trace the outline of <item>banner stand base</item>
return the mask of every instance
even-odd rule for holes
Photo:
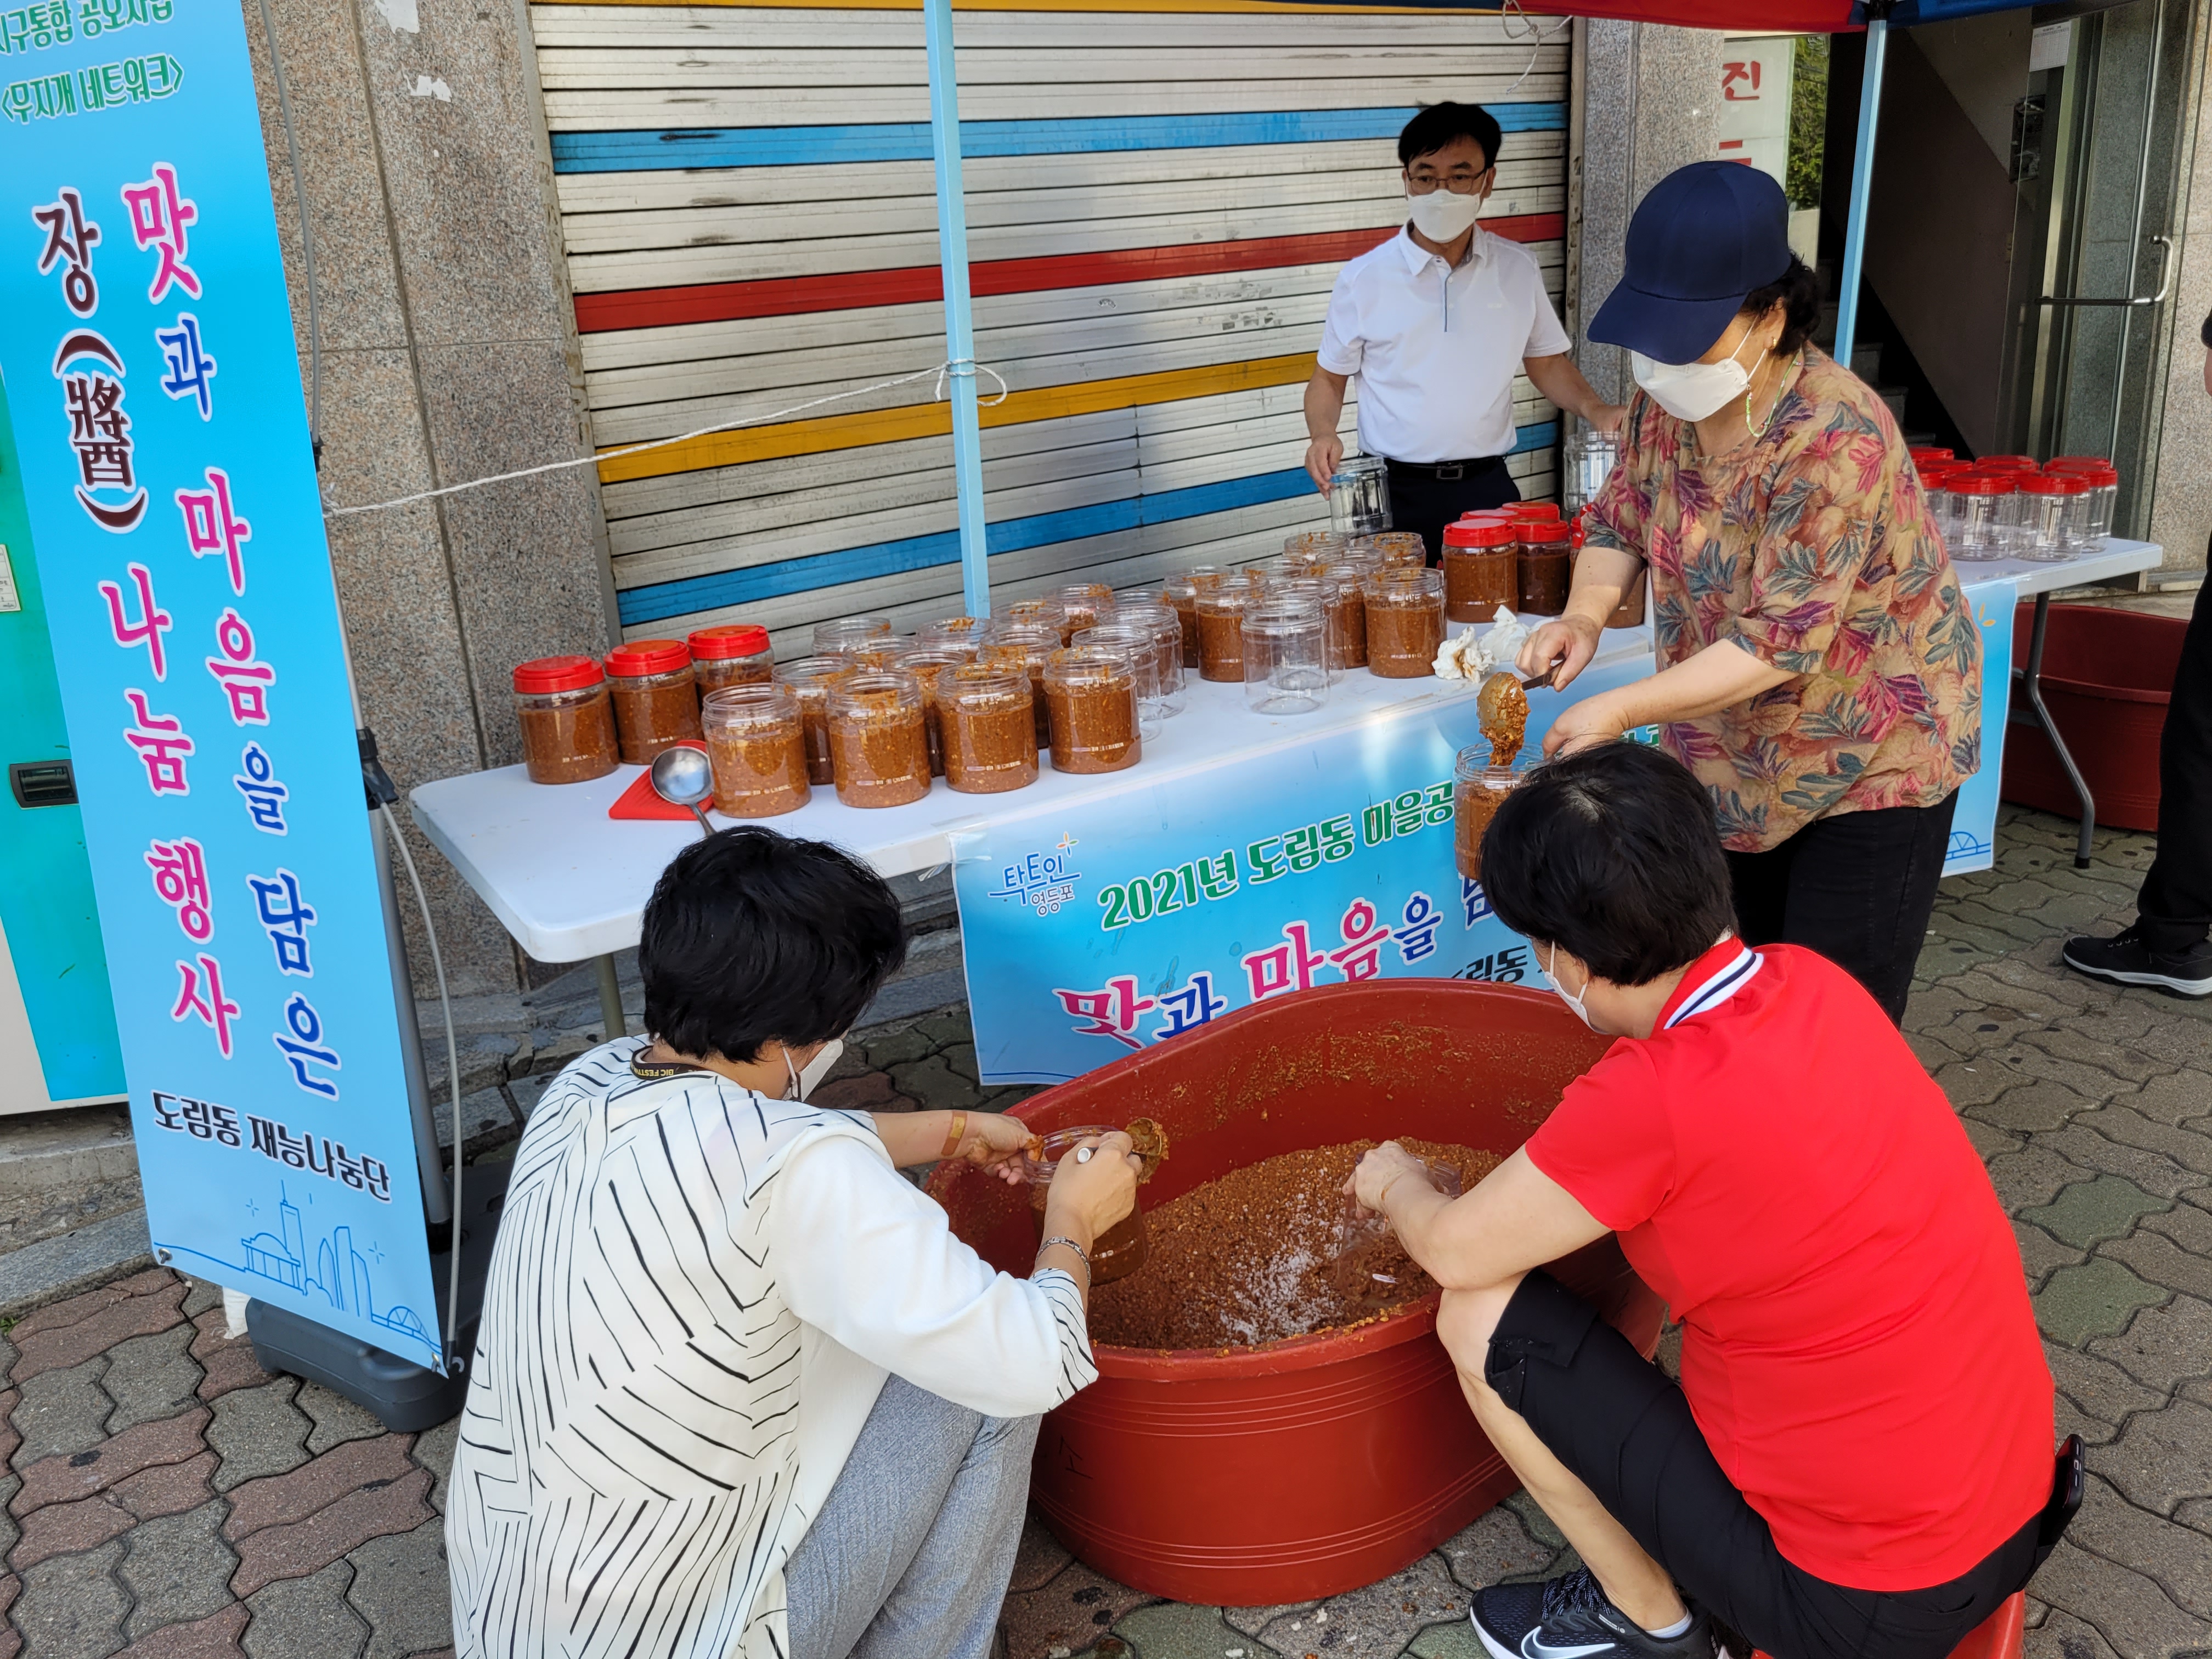
[[[501,1207],[514,1165],[505,1161],[470,1165],[464,1191],[466,1212],[460,1232],[461,1273],[459,1318],[455,1322],[455,1346],[464,1362],[445,1376],[291,1310],[257,1299],[248,1304],[246,1320],[257,1360],[266,1372],[289,1374],[321,1383],[372,1413],[393,1432],[417,1432],[444,1422],[459,1412],[469,1384],[463,1368],[473,1347]],[[442,1330],[450,1257],[436,1251],[430,1257],[433,1278],[440,1294],[439,1316]]]

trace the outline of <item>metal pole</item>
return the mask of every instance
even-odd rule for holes
[[[1888,26],[1884,17],[1872,16],[1868,21],[1856,138],[1838,295],[1838,307],[1833,358],[1848,368],[1851,363],[1863,268],[1867,212],[1875,148]]]
[[[968,614],[979,617],[989,615],[989,584],[967,247],[951,0],[925,0],[925,21],[943,289],[963,594]]]

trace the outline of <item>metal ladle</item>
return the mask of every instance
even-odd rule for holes
[[[713,795],[714,781],[708,757],[702,750],[680,744],[666,750],[654,758],[649,768],[649,776],[655,792],[669,803],[689,808],[701,828],[702,837],[710,837],[714,833],[699,804]]]

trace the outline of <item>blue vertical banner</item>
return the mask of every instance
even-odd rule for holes
[[[2008,577],[1964,585],[1962,593],[1976,622],[1982,647],[1981,728],[1971,738],[1978,767],[1959,790],[1943,874],[1949,876],[1992,868],[2013,664],[2013,623],[2017,599],[2016,582]]]
[[[1525,940],[1495,919],[1479,882],[1462,878],[1454,853],[1453,780],[1457,750],[1486,745],[1472,690],[1462,696],[1407,705],[1315,740],[1097,802],[953,831],[954,872],[980,1077],[988,1084],[1060,1082],[1199,1027],[1232,1010],[1324,984],[1400,975],[1542,983]],[[1652,661],[1642,657],[1588,669],[1565,694],[1535,693],[1519,767],[1532,765],[1553,717],[1570,702],[1649,676]]]
[[[162,1261],[442,1370],[415,1151],[348,679],[247,47],[236,0],[57,0],[7,15],[0,67],[0,354],[49,619],[105,940],[151,1232]]]

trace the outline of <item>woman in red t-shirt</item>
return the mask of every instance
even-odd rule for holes
[[[1717,1621],[1779,1659],[1939,1659],[2029,1578],[2069,1513],[2053,1496],[2053,1395],[2013,1236],[1981,1163],[1944,1097],[1875,1001],[1846,973],[1811,951],[1784,945],[1752,951],[1734,936],[1729,882],[1705,790],[1679,763],[1635,744],[1612,743],[1548,763],[1509,798],[1484,838],[1485,888],[1499,918],[1526,937],[1555,990],[1594,1029],[1620,1038],[1526,1145],[1466,1197],[1451,1201],[1426,1185],[1421,1164],[1389,1142],[1367,1155],[1353,1177],[1358,1200],[1388,1216],[1412,1255],[1445,1288],[1437,1328],[1483,1429],[1582,1557],[1586,1571],[1539,1584],[1492,1586],[1474,1598],[1474,1631],[1497,1659],[1711,1659]],[[1539,1267],[1610,1231],[1685,1328],[1680,1389]]]

